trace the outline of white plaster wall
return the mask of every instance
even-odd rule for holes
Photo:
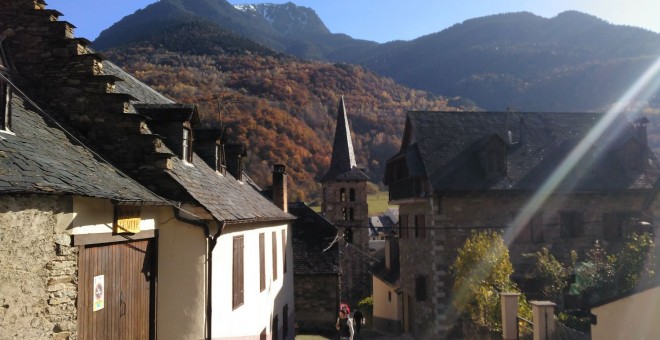
[[[660,287],[656,287],[596,308],[592,308],[591,313],[597,316],[597,324],[591,326],[591,331],[592,339],[660,339],[660,328],[657,321],[660,320]]]
[[[114,220],[114,206],[110,200],[101,200],[87,197],[73,196],[73,213],[71,217],[72,221],[70,233],[75,234],[112,233],[112,224]],[[141,231],[148,230],[152,230],[156,228],[153,216],[147,217],[150,214],[145,214],[146,207],[142,207],[140,227]]]
[[[373,277],[373,316],[376,317],[393,320],[399,320],[401,319],[399,315],[400,307],[398,301],[397,295],[393,288],[386,284],[378,278]],[[388,301],[388,292],[391,292],[391,301]]]
[[[283,339],[281,327],[284,319],[282,312],[284,305],[288,305],[289,317],[288,338],[293,338],[295,331],[293,327],[294,315],[293,273],[291,233],[287,224],[256,225],[252,224],[226,228],[213,253],[213,294],[212,335],[213,339],[230,338],[258,338],[260,333],[265,329],[268,335],[272,334],[271,326],[273,317],[277,315],[279,319],[279,337]],[[236,309],[232,309],[232,272],[233,238],[237,235],[244,235],[244,304]],[[281,232],[286,231],[287,237],[287,272],[283,275],[282,251],[277,251],[278,279],[273,282],[272,262],[271,258],[272,250],[272,231],[276,231],[276,239],[279,250],[282,246]],[[266,277],[266,289],[260,293],[259,262],[259,233],[265,233]]]
[[[157,296],[157,339],[203,339],[205,330],[205,296],[206,268],[205,264],[206,256],[206,238],[202,228],[181,222],[174,217],[172,208],[152,208],[143,210],[142,217],[152,217],[158,225],[158,273]]]

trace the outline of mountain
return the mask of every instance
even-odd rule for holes
[[[358,163],[365,168],[374,183],[380,183],[386,160],[399,149],[405,114],[410,108],[425,108],[435,110],[473,109],[468,102],[457,98],[449,99],[406,87],[354,65],[305,60],[275,51],[219,27],[214,23],[202,19],[179,23],[104,52],[108,58],[160,92],[179,102],[198,103],[203,124],[208,127],[224,127],[231,140],[247,143],[248,148],[247,171],[259,185],[266,186],[270,181],[271,165],[275,163],[287,164],[292,199],[313,201],[321,190],[316,179],[328,169],[339,97],[344,94],[351,127],[354,132],[354,144]]]
[[[450,97],[457,96],[471,99],[481,107],[489,110],[568,111],[602,111],[611,106],[646,68],[660,56],[660,34],[638,28],[613,25],[593,16],[575,11],[564,12],[552,18],[545,18],[526,12],[501,14],[472,19],[438,32],[410,41],[396,41],[383,44],[353,39],[347,35],[331,33],[313,10],[290,3],[280,5],[268,4],[232,6],[224,0],[162,0],[123,19],[102,33],[94,43],[95,48],[105,49],[123,44],[179,23],[192,20],[205,20],[277,51],[304,58],[356,64],[411,87]],[[660,101],[656,95],[651,101]]]
[[[347,35],[331,33],[313,10],[290,3],[279,5],[270,4],[254,5],[239,5],[235,7],[224,0],[161,0],[124,18],[102,32],[92,45],[95,49],[104,50],[135,41],[168,27],[193,20],[197,21],[201,20],[213,23],[224,29],[245,37],[277,51],[291,54],[303,58],[326,60],[337,51],[361,50],[377,43],[353,39]]]
[[[472,99],[482,107],[493,110],[511,109],[538,111],[569,111],[604,110],[616,101],[643,71],[660,56],[660,34],[637,28],[612,25],[598,18],[571,10],[548,19],[527,12],[502,14],[468,20],[439,32],[410,41],[399,41],[382,44],[355,58],[345,58],[341,61],[359,64],[373,71],[390,77],[406,85],[449,96],[459,96]]]

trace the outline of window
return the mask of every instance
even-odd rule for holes
[[[355,189],[351,188],[349,191],[349,200],[351,201],[355,201]]]
[[[0,108],[2,115],[0,119],[0,130],[9,130],[11,125],[11,88],[7,83],[0,79]]]
[[[388,291],[388,302],[391,302],[392,298],[392,292],[390,291]]]
[[[515,241],[519,243],[542,243],[544,240],[544,233],[543,226],[542,213],[538,213],[533,216],[525,226],[521,229],[516,237]]]
[[[287,271],[287,266],[286,247],[286,243],[287,245],[286,238],[286,231],[283,230],[282,233],[282,248],[283,268],[283,272],[286,273]]]
[[[342,217],[344,221],[348,221],[348,215],[347,210],[344,206],[344,208],[342,208]]]
[[[426,277],[424,276],[417,276],[415,280],[415,289],[416,301],[425,301],[427,296],[426,291]]]
[[[265,269],[266,265],[265,263],[266,259],[265,258],[265,234],[260,232],[259,237],[259,245],[260,267],[260,291],[264,291],[266,287],[266,276]]]
[[[288,305],[285,305],[283,308],[283,328],[282,335],[283,333],[283,338],[286,338],[288,334]]]
[[[623,212],[605,213],[603,216],[603,236],[605,240],[620,240],[627,234],[634,231],[634,227],[638,222],[641,216],[641,214],[637,212],[629,212]]]
[[[350,208],[349,211],[349,221],[354,221],[354,208]]]
[[[426,229],[425,222],[425,215],[415,215],[414,226],[415,237],[420,238],[425,238],[425,233]]]
[[[344,202],[346,199],[346,190],[343,188],[341,188],[340,191],[340,202]]]
[[[235,236],[233,239],[233,253],[232,288],[233,296],[232,300],[233,310],[244,304],[244,269],[243,265],[244,261],[244,236]]]
[[[278,269],[277,260],[278,255],[277,246],[277,242],[276,231],[274,231],[273,230],[271,240],[272,238],[272,259],[273,269],[272,267],[273,273],[273,281],[276,281],[278,278],[278,272],[277,267]]]
[[[564,211],[560,213],[560,231],[561,237],[566,238],[574,238],[578,237],[583,236],[584,232],[584,217],[582,213],[574,211]]]
[[[407,239],[408,237],[408,216],[406,215],[400,215],[399,227],[400,231],[399,230],[400,239]]]
[[[182,159],[190,163],[192,163],[192,134],[190,130],[191,129],[185,128],[183,130],[182,151]]]

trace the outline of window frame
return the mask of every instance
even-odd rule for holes
[[[12,92],[11,87],[8,82],[4,81],[4,79],[0,79],[0,108],[2,111],[2,116],[0,120],[0,131],[4,131],[9,132],[11,129],[11,110]]]
[[[191,129],[185,126],[183,127],[182,138],[182,154],[181,159],[189,163],[192,163],[192,144],[193,140],[192,131]]]

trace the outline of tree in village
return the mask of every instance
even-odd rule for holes
[[[492,331],[501,331],[501,316],[500,293],[505,292],[518,292],[517,285],[509,278],[513,272],[513,267],[509,257],[508,249],[500,233],[493,231],[478,232],[473,231],[470,237],[458,251],[458,255],[455,262],[450,268],[454,279],[453,294],[455,307],[460,311],[468,315],[473,322],[485,326]],[[531,312],[522,294],[520,302],[520,313],[529,317]]]
[[[645,281],[652,279],[655,275],[655,246],[652,235],[648,233],[637,234],[633,233],[628,236],[626,241],[621,249],[613,255],[608,255],[604,247],[597,241],[591,249],[587,251],[585,260],[575,265],[575,282],[571,285],[570,294],[575,295],[581,295],[591,300],[596,300],[629,292]]]
[[[563,293],[568,285],[569,272],[550,252],[546,247],[534,253],[524,255],[535,258],[535,262],[530,272],[526,274],[527,280],[532,280],[536,283],[536,287],[542,299],[557,302],[561,301]]]

